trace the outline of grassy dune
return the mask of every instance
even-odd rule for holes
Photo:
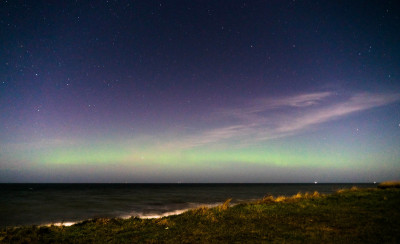
[[[98,219],[90,220],[68,227],[39,227],[35,226],[7,228],[0,231],[0,242],[5,243],[171,243],[319,243],[400,243],[400,189],[396,188],[380,189],[359,189],[354,188],[347,190],[342,190],[330,195],[323,195],[316,193],[298,194],[291,197],[279,197],[267,196],[257,201],[230,206],[229,200],[222,205],[214,208],[208,208],[204,207],[188,211],[183,214],[156,219],[142,219],[136,218],[124,219]]]
[[[382,189],[391,188],[400,188],[400,181],[385,181],[387,182],[383,182],[378,185],[378,188]]]

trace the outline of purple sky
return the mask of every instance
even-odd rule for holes
[[[398,178],[400,167],[400,5],[394,1],[158,1],[70,1],[62,2],[36,1],[0,1],[0,182],[311,182],[315,180],[329,182],[369,182]]]

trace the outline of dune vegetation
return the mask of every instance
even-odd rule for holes
[[[383,182],[379,184],[378,183],[378,188],[382,189],[391,188],[400,188],[400,181],[386,181],[384,182]]]
[[[299,193],[291,197],[267,195],[261,200],[230,206],[230,198],[223,204],[213,208],[203,207],[191,210],[181,214],[157,219],[142,219],[135,217],[127,219],[92,219],[68,227],[62,226],[31,226],[3,228],[0,232],[0,243],[7,243],[379,243],[400,243],[400,189],[395,188],[377,189],[353,189],[341,190],[333,194],[323,195],[317,192],[311,193]]]

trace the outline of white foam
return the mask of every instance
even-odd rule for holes
[[[133,216],[140,217],[138,218],[145,219],[153,219],[160,218],[168,216],[181,214],[193,208],[189,208],[185,209],[177,210],[174,211],[166,212],[162,214],[156,215],[158,214],[146,214],[134,213],[131,215],[118,216],[121,217],[119,218],[126,219],[131,218]],[[62,227],[60,226],[68,227],[81,222],[84,220],[80,221],[72,222],[65,222],[51,223],[40,225],[42,226],[46,226],[48,227],[53,226],[57,226]]]
[[[190,209],[183,209],[181,210],[177,210],[168,212],[158,215],[148,215],[144,214],[138,215],[139,218],[146,219],[151,219],[160,218],[168,216],[181,214],[189,210]]]
[[[121,218],[126,219],[131,218],[133,215],[142,219],[155,219],[173,215],[178,215],[190,210],[200,207],[204,207],[211,208],[221,205],[223,203],[203,204],[194,204],[194,202],[190,208],[181,209],[167,212],[160,214],[149,214],[139,213],[135,212],[130,215],[118,216]],[[49,226],[47,227],[53,226],[57,226],[62,227],[60,226],[68,227],[81,222],[85,220],[80,220],[82,221],[70,222],[64,222],[52,223],[41,225],[42,226]]]
[[[54,226],[67,226],[65,227],[71,226],[79,222],[80,221],[76,222],[62,222],[56,223],[46,224],[42,226],[49,226],[47,227]]]
[[[190,210],[200,207],[206,207],[210,208],[215,207],[221,204],[222,203],[215,203],[213,204],[193,204],[193,206],[189,208],[176,210],[168,212],[166,212],[162,214],[145,214],[133,213],[132,216],[137,216],[138,217],[144,219],[153,219],[160,218],[173,215],[178,215]],[[126,216],[126,218],[130,218],[131,216]]]

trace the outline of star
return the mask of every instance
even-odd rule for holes
[[[400,102],[397,62],[400,54],[395,52],[398,35],[386,35],[398,26],[391,4],[366,1],[362,10],[356,2],[314,4],[302,3],[292,12],[293,3],[281,2],[266,4],[261,1],[219,1],[205,0],[200,4],[185,0],[179,3],[142,1],[139,5],[108,0],[106,4],[96,0],[83,6],[70,1],[61,7],[46,2],[38,5],[30,1],[17,1],[0,20],[5,28],[0,65],[0,146],[1,164],[24,163],[32,172],[15,176],[16,181],[26,181],[29,174],[37,181],[46,181],[58,174],[61,178],[81,181],[87,172],[102,179],[120,181],[129,174],[129,180],[160,181],[150,172],[158,168],[167,173],[159,178],[171,181],[186,175],[192,175],[200,181],[295,181],[312,183],[315,175],[330,176],[323,181],[333,180],[372,182],[369,176],[374,173],[380,179],[391,176],[394,169],[400,171],[398,146],[383,141],[400,141],[400,122],[397,109]],[[142,157],[148,164],[143,164],[143,177],[136,178],[135,165]],[[32,145],[39,139],[32,135],[34,129],[43,134],[45,145]],[[5,153],[4,148],[19,142],[21,149]],[[114,172],[102,175],[113,164],[119,165]],[[357,27],[338,23],[352,23],[354,15],[358,18]],[[99,163],[98,172],[90,172],[92,163]],[[374,137],[370,127],[382,132],[378,138]],[[71,163],[71,172],[59,170]],[[222,165],[211,172],[210,163]],[[208,173],[226,178],[208,178]],[[66,163],[61,167],[56,163],[61,160]],[[286,173],[300,169],[299,174]],[[81,11],[90,6],[91,11]],[[21,151],[34,153],[22,155]],[[351,16],[342,12],[353,12]]]

